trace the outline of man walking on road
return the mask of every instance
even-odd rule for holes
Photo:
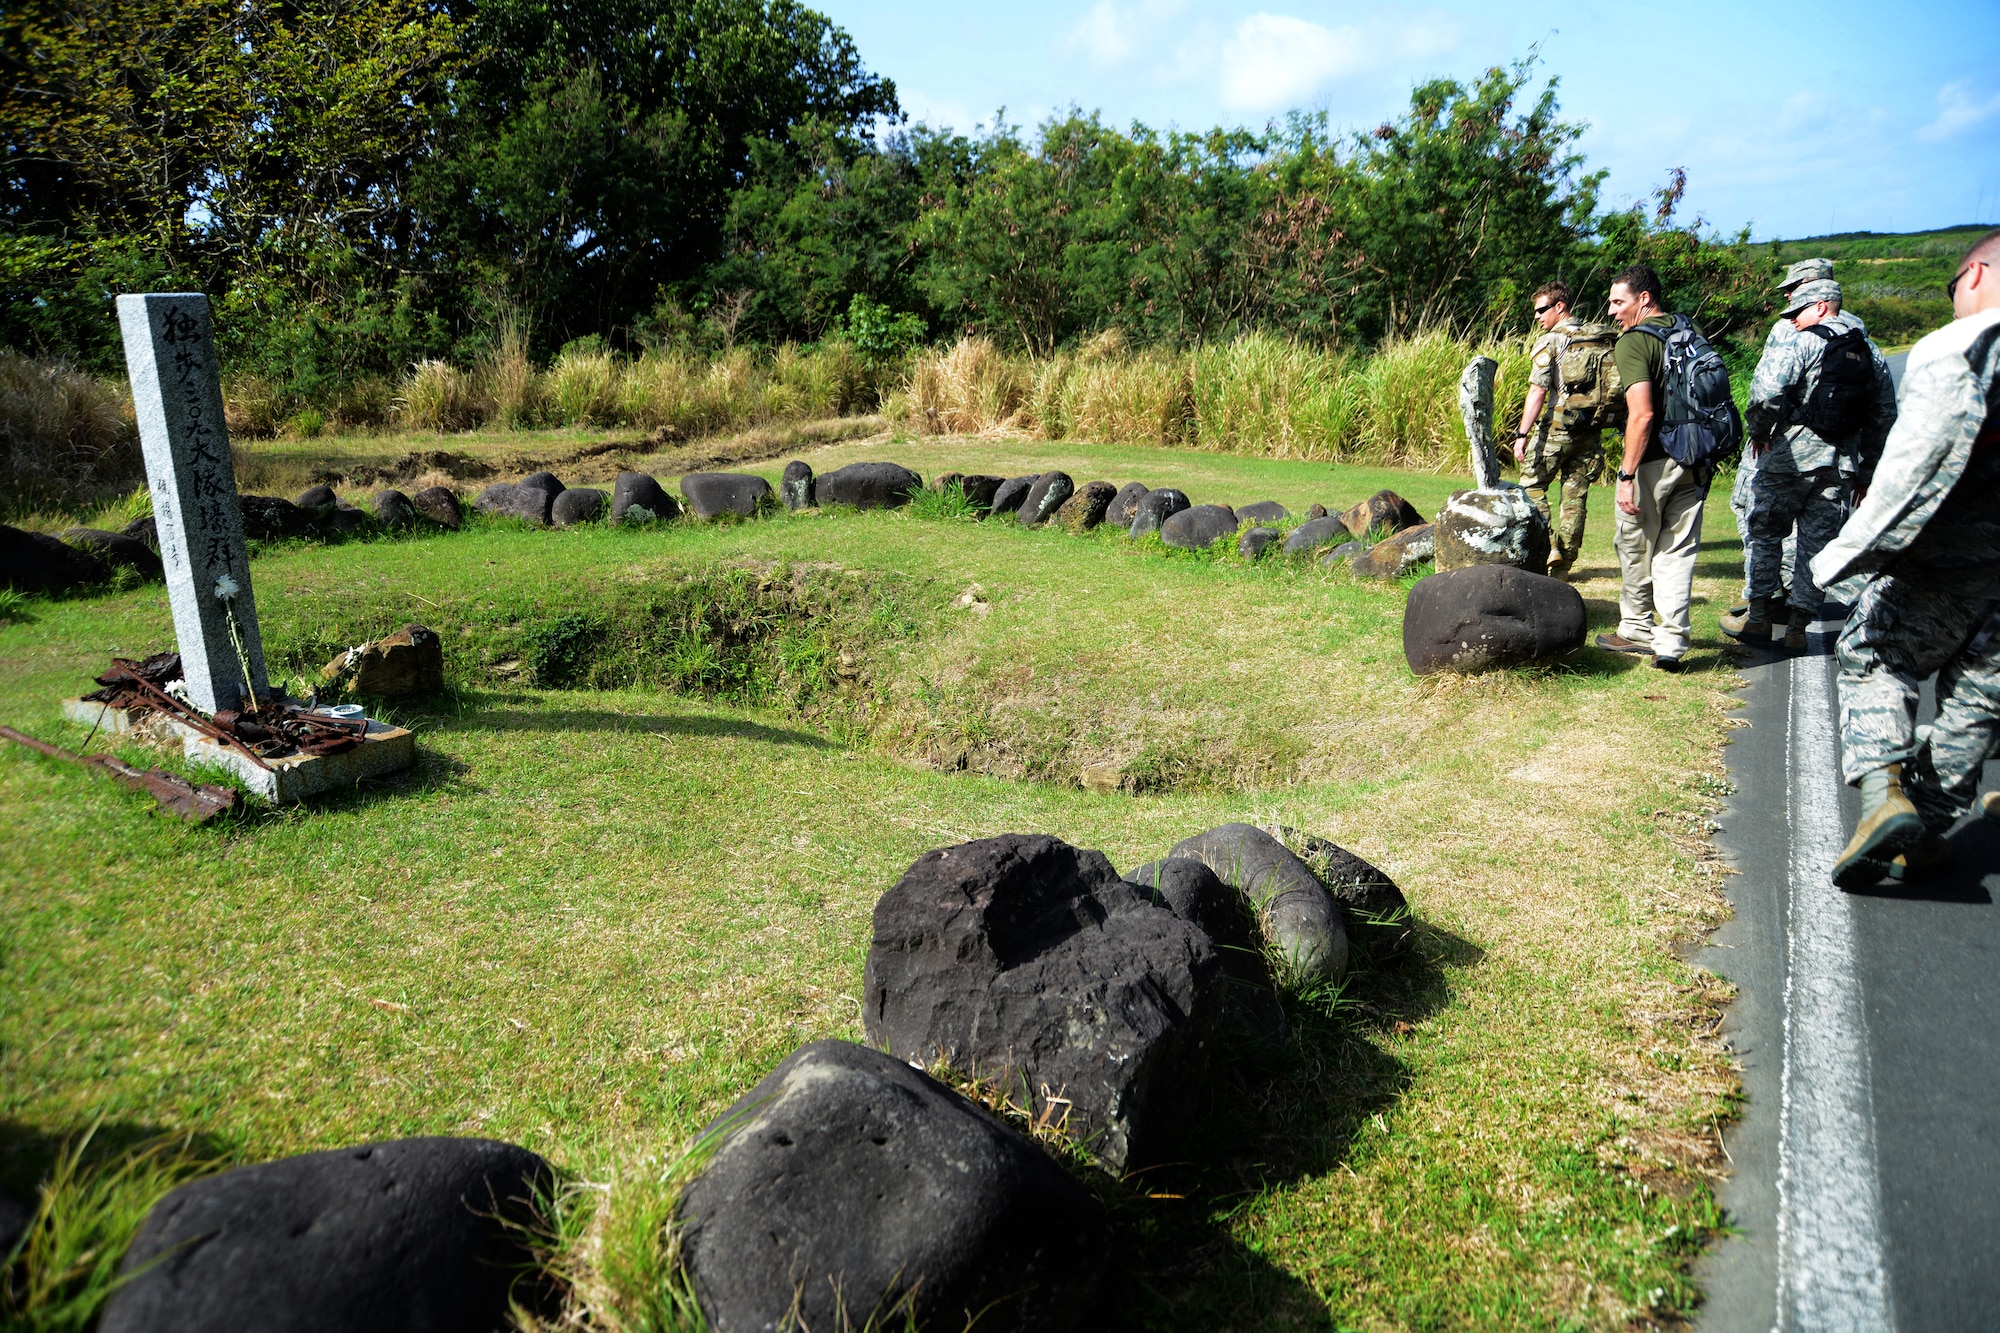
[[[1739,460],[1730,497],[1730,505],[1737,521],[1738,532],[1746,547],[1746,578],[1741,602],[1724,613],[1720,623],[1725,632],[1740,636],[1749,608],[1749,595],[1747,548],[1750,540],[1752,493],[1759,460],[1754,452],[1746,450]],[[1791,263],[1776,288],[1789,304],[1793,291],[1806,282],[1832,279],[1834,266],[1830,259],[1810,258]],[[1797,332],[1790,319],[1779,317],[1768,332],[1762,355],[1767,358],[1794,337]],[[1788,589],[1792,578],[1795,552],[1793,540],[1788,536],[1782,546],[1781,588]],[[1778,615],[1779,607],[1774,603],[1769,610]]]
[[[1617,329],[1578,320],[1570,312],[1571,291],[1559,280],[1541,287],[1534,295],[1534,316],[1544,332],[1532,344],[1528,394],[1513,448],[1522,484],[1547,522],[1551,519],[1548,490],[1560,481],[1559,511],[1550,524],[1553,549],[1547,573],[1560,578],[1568,572],[1581,550],[1586,525],[1589,488],[1601,475],[1603,464],[1602,432],[1608,408],[1619,400],[1613,351]]]
[[[1745,415],[1750,457],[1756,461],[1746,541],[1748,584],[1748,613],[1734,633],[1746,640],[1766,640],[1772,635],[1771,605],[1780,591],[1783,542],[1797,524],[1796,565],[1791,582],[1785,647],[1796,652],[1806,648],[1806,631],[1819,614],[1822,596],[1810,573],[1810,562],[1842,528],[1849,494],[1865,489],[1896,413],[1895,388],[1886,361],[1855,317],[1841,311],[1841,287],[1828,278],[1800,284],[1783,313],[1797,331],[1791,337],[1768,342],[1754,376]]]
[[[1666,408],[1667,334],[1679,327],[1676,318],[1661,311],[1663,285],[1650,265],[1636,264],[1613,276],[1609,312],[1623,332],[1613,353],[1626,401],[1625,445],[1616,487],[1616,547],[1621,566],[1620,623],[1617,633],[1598,635],[1597,645],[1612,651],[1652,655],[1656,668],[1677,671],[1691,639],[1689,610],[1703,509],[1712,472],[1708,465],[1687,466],[1669,456],[1659,436]]]
[[[1948,287],[1956,321],[1922,339],[1908,356],[1899,414],[1866,496],[1836,538],[1811,565],[1819,586],[1869,575],[1839,641],[1843,776],[1862,793],[1862,814],[1853,836],[1834,866],[1833,881],[1845,890],[1938,868],[1950,860],[1942,834],[1968,808],[2000,725],[2000,635],[1984,631],[2000,604],[2000,246],[2000,229],[1974,243]],[[1919,685],[1937,671],[1938,713],[1927,738],[1917,744],[1914,727]]]

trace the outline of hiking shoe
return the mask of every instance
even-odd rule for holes
[[[1573,560],[1551,560],[1546,568],[1547,576],[1567,581],[1569,573],[1573,566]]]
[[[1893,858],[1887,872],[1890,879],[1899,882],[1918,880],[1949,870],[1954,859],[1950,846],[1940,834],[1926,830],[1921,839],[1909,850]]]
[[[1901,765],[1891,765],[1863,776],[1862,785],[1864,811],[1853,835],[1832,869],[1833,884],[1845,890],[1874,884],[1890,873],[1894,859],[1911,851],[1927,836],[1927,828],[1900,786]]]
[[[1652,651],[1650,645],[1642,644],[1629,640],[1616,633],[1607,633],[1596,636],[1596,645],[1600,648],[1613,652],[1638,655],[1650,655]]]
[[[1794,623],[1788,627],[1783,642],[1784,648],[1790,652],[1804,652],[1808,646],[1806,627]]]
[[[1733,637],[1740,637],[1748,617],[1749,605],[1748,600],[1739,602],[1724,612],[1720,618],[1720,626],[1723,631]]]
[[[1682,668],[1682,663],[1680,657],[1655,656],[1652,664],[1656,669],[1670,673],[1678,673]]]

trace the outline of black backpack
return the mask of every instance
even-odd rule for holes
[[[1819,379],[1801,409],[1798,422],[1827,440],[1843,439],[1856,433],[1866,422],[1874,394],[1874,361],[1865,331],[1857,328],[1838,333],[1821,325],[1812,325],[1801,331],[1819,336],[1825,344]]]
[[[1641,323],[1634,328],[1660,339],[1665,347],[1662,402],[1659,406],[1659,441],[1669,457],[1686,468],[1709,467],[1740,450],[1743,424],[1733,399],[1728,370],[1721,357],[1683,314],[1675,314],[1670,329]]]

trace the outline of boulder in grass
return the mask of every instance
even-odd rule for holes
[[[957,482],[966,501],[973,509],[983,512],[989,511],[994,507],[996,495],[1006,479],[983,474],[972,474],[958,477]],[[943,490],[944,478],[939,478],[939,488]]]
[[[1240,522],[1264,524],[1279,522],[1290,517],[1290,511],[1278,501],[1262,501],[1234,508]]]
[[[1073,480],[1066,474],[1059,471],[1052,471],[1037,478],[1024,498],[1017,520],[1022,526],[1035,527],[1047,522],[1075,491]]]
[[[112,568],[124,567],[133,570],[141,579],[149,581],[164,578],[163,562],[156,551],[135,537],[92,528],[71,528],[62,532],[62,540],[70,546],[88,552]]]
[[[382,697],[420,696],[437,693],[444,687],[444,664],[441,639],[434,631],[413,622],[394,633],[341,654],[321,673],[329,678],[348,677],[348,689],[357,694]]]
[[[340,1333],[360,1329],[486,1332],[508,1326],[510,1301],[548,1313],[551,1293],[535,1279],[531,1238],[539,1207],[556,1185],[550,1164],[527,1149],[492,1140],[438,1137],[400,1140],[304,1155],[230,1170],[181,1185],[152,1207],[131,1243],[97,1325],[99,1333],[240,1333],[244,1330],[284,1329],[294,1333]]]
[[[1185,494],[1174,488],[1160,488],[1146,493],[1134,506],[1133,515],[1127,534],[1134,539],[1160,530],[1166,521],[1189,508],[1191,504]]]
[[[1318,562],[1322,568],[1330,568],[1336,565],[1352,561],[1365,554],[1369,548],[1363,543],[1357,540],[1348,540],[1323,552],[1319,557]]]
[[[1170,857],[1201,860],[1225,883],[1243,893],[1257,913],[1265,935],[1302,982],[1337,981],[1348,969],[1350,946],[1341,911],[1313,871],[1271,834],[1249,824],[1231,823],[1183,841],[1172,849]]]
[[[851,464],[819,476],[815,484],[817,503],[821,505],[843,505],[862,509],[903,507],[923,486],[923,479],[919,474],[892,462],[863,462]]]
[[[447,486],[432,486],[419,491],[412,499],[412,505],[422,517],[451,530],[456,530],[461,526],[462,516],[458,496]]]
[[[151,550],[157,553],[159,549],[156,519],[150,514],[134,520],[121,529],[121,535],[140,541]]]
[[[1168,545],[1184,549],[1202,549],[1219,539],[1235,532],[1238,527],[1237,515],[1226,505],[1199,505],[1180,511],[1163,522],[1160,529],[1161,539]]]
[[[331,509],[317,511],[316,526],[321,535],[331,537],[347,536],[364,531],[370,526],[371,518],[367,512],[343,501],[338,503]]]
[[[338,503],[338,496],[331,487],[325,484],[316,484],[299,493],[294,502],[303,510],[320,510],[332,508]]]
[[[1437,518],[1437,567],[1442,572],[1482,565],[1503,565],[1541,575],[1546,570],[1551,548],[1549,525],[1526,491],[1510,485],[1490,489],[1461,491],[1452,496]]]
[[[1366,541],[1379,539],[1383,534],[1392,534],[1424,523],[1424,518],[1410,503],[1392,490],[1384,489],[1346,511],[1341,517],[1344,524],[1355,538]]]
[[[1281,826],[1280,837],[1317,876],[1342,909],[1344,923],[1353,942],[1378,955],[1406,948],[1415,936],[1406,896],[1387,874],[1354,853],[1329,840]]]
[[[1242,557],[1253,561],[1259,559],[1270,546],[1278,540],[1281,534],[1278,529],[1270,527],[1254,527],[1244,531],[1238,539],[1237,550]]]
[[[770,482],[759,476],[742,473],[694,473],[680,478],[680,490],[691,516],[706,521],[727,517],[752,518],[776,501]]]
[[[1109,482],[1092,481],[1077,489],[1056,512],[1054,521],[1068,532],[1080,533],[1094,529],[1104,522],[1111,502],[1117,493]]]
[[[989,510],[989,516],[995,516],[1018,513],[1026,499],[1030,490],[1039,479],[1039,475],[1006,478],[996,489]]]
[[[240,495],[239,504],[247,540],[280,541],[309,535],[314,531],[315,517],[312,511],[306,510],[281,497]]]
[[[500,482],[483,488],[472,504],[475,512],[497,517],[513,517],[543,526],[549,523],[555,495],[561,492],[551,492],[541,487],[528,487],[518,483]]]
[[[370,506],[377,522],[390,529],[397,530],[409,528],[416,523],[418,515],[411,499],[398,489],[385,488],[377,491],[371,498]]]
[[[1306,512],[1306,519],[1310,521],[1328,517],[1328,511],[1324,505],[1316,502],[1309,506]]]
[[[1433,529],[1427,524],[1403,530],[1377,543],[1352,559],[1352,571],[1359,576],[1394,580],[1413,572],[1433,557]]]
[[[89,551],[70,546],[53,536],[0,525],[0,586],[22,593],[61,593],[102,582],[110,577],[110,567]]]
[[[786,509],[793,512],[815,507],[817,503],[815,475],[810,465],[801,460],[792,460],[786,464],[780,479],[779,492]]]
[[[1442,671],[1466,673],[1555,661],[1584,644],[1587,624],[1586,608],[1578,591],[1561,580],[1503,565],[1482,565],[1429,575],[1411,589],[1404,616],[1403,647],[1411,670],[1420,676]]]
[[[837,1329],[869,1327],[942,1329],[1083,1330],[1104,1327],[1103,1277],[1113,1258],[1113,1231],[1104,1208],[1032,1141],[918,1069],[879,1051],[837,1040],[821,1040],[797,1049],[709,1127],[720,1144],[681,1202],[682,1252],[700,1309],[715,1333],[759,1333],[778,1328]]]
[[[555,496],[559,495],[567,487],[553,474],[546,471],[538,471],[523,478],[517,485],[523,489],[545,493],[549,498],[551,505]]]
[[[611,518],[614,525],[671,520],[679,514],[679,505],[650,474],[627,471],[619,474],[613,486],[611,505]]]
[[[1126,484],[1118,490],[1107,509],[1104,521],[1108,524],[1129,529],[1139,502],[1150,490],[1142,483],[1134,481]]]
[[[599,488],[571,487],[558,494],[551,507],[551,520],[558,526],[568,526],[597,522],[603,518],[609,505],[609,496]]]
[[[876,904],[864,980],[864,1023],[868,1042],[904,1060],[943,1062],[1005,1088],[1038,1116],[1064,1114],[1051,1098],[1068,1099],[1067,1129],[1114,1174],[1160,1158],[1186,1109],[1186,1096],[1200,1079],[1207,1042],[1222,1001],[1222,966],[1211,939],[1125,884],[1103,855],[1039,835],[1010,834],[926,852]]]
[[[1218,948],[1229,985],[1223,1023],[1241,1034],[1265,1041],[1282,1040],[1290,1030],[1274,988],[1257,923],[1243,896],[1226,884],[1202,861],[1189,858],[1166,858],[1126,873],[1125,879],[1182,920],[1202,930]]]
[[[1310,558],[1318,551],[1347,542],[1352,538],[1341,517],[1323,516],[1304,522],[1286,537],[1282,552],[1289,557],[1304,559]]]

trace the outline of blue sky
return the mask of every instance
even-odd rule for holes
[[[1607,203],[1643,198],[1677,165],[1689,171],[1688,209],[1725,231],[1748,224],[1760,240],[1852,230],[1901,231],[2000,219],[2000,0],[1936,4],[1824,3],[1756,7],[1707,3],[1385,4],[1270,0],[1205,4],[1187,0],[1011,0],[973,5],[902,0],[811,0],[853,35],[868,66],[894,79],[911,118],[968,131],[1004,105],[1009,122],[1031,126],[1074,103],[1122,126],[1136,119],[1157,127],[1260,126],[1291,108],[1326,110],[1338,126],[1370,127],[1403,108],[1413,84],[1438,74],[1465,79],[1540,45],[1546,72],[1560,77],[1564,115],[1590,124],[1581,144],[1593,167],[1608,168]]]

